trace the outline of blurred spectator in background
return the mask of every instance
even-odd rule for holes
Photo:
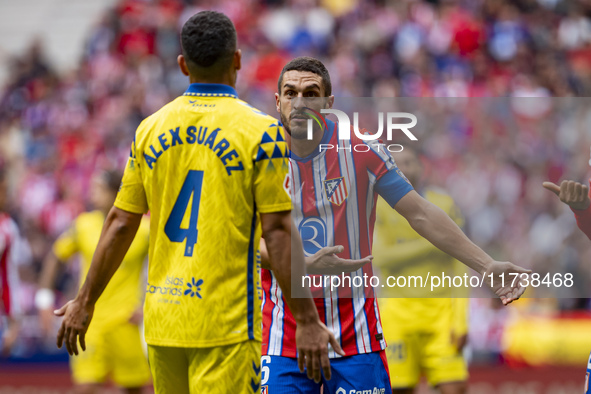
[[[0,354],[5,356],[9,354],[12,347],[15,343],[19,333],[20,319],[21,312],[18,297],[17,290],[20,286],[19,269],[19,265],[25,262],[27,257],[26,250],[26,246],[21,238],[17,225],[7,213],[8,203],[6,172],[0,166],[0,320]]]

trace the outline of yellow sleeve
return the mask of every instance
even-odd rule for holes
[[[146,213],[149,209],[145,191],[141,176],[141,170],[139,165],[140,161],[136,156],[135,141],[133,141],[131,147],[130,156],[127,163],[119,191],[114,204],[117,208],[130,212],[140,214]]]
[[[57,240],[54,243],[52,248],[53,252],[60,261],[64,262],[68,260],[75,254],[79,251],[79,247],[77,237],[76,220],[69,229],[59,236]]]
[[[261,142],[257,144],[253,154],[254,168],[254,197],[258,212],[263,213],[270,213],[291,210],[291,199],[288,192],[289,150],[285,138],[283,127],[276,122],[268,127],[262,138]]]

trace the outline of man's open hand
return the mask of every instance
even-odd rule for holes
[[[78,355],[78,340],[83,351],[86,350],[85,336],[92,318],[94,308],[84,307],[79,300],[75,299],[70,301],[58,310],[54,311],[55,316],[65,316],[58,332],[57,341],[58,349],[65,343],[69,355]]]
[[[332,333],[321,321],[317,320],[306,324],[297,324],[296,329],[296,340],[299,370],[303,373],[306,369],[308,378],[312,379],[319,384],[321,377],[321,370],[328,381],[331,377],[331,372],[330,363],[328,355],[328,344],[332,345],[334,351],[342,356],[346,355]]]
[[[366,264],[371,262],[373,258],[371,255],[359,260],[355,260],[343,259],[335,255],[344,251],[344,247],[338,244],[337,246],[325,247],[321,249],[312,256],[306,258],[306,269],[308,274],[329,275],[337,275],[343,273],[353,272],[364,266]]]
[[[586,210],[591,204],[591,199],[589,196],[589,186],[570,180],[563,180],[560,186],[559,186],[551,182],[543,182],[543,187],[553,192],[559,197],[561,201],[568,205],[573,209],[578,210]]]
[[[497,296],[499,296],[504,305],[507,305],[513,301],[517,300],[525,291],[526,287],[522,286],[521,283],[522,274],[529,274],[533,271],[522,268],[509,262],[493,261],[484,273],[484,280]],[[510,274],[518,274],[517,278]]]

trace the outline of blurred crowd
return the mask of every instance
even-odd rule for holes
[[[584,179],[588,176],[591,119],[582,99],[573,103],[570,111],[559,110],[570,103],[550,97],[583,97],[591,95],[591,2],[587,0],[366,0],[121,0],[101,17],[89,35],[78,69],[59,75],[45,59],[42,40],[33,43],[27,54],[10,60],[8,81],[0,92],[0,165],[9,170],[9,209],[31,246],[32,262],[21,267],[21,302],[26,315],[35,316],[33,299],[40,266],[53,241],[87,205],[90,177],[99,168],[123,168],[135,130],[141,120],[184,91],[188,83],[175,62],[180,50],[178,33],[185,20],[199,10],[212,9],[226,13],[235,23],[243,59],[237,87],[240,98],[273,115],[277,78],[284,64],[295,56],[308,55],[321,59],[330,71],[335,97],[472,97],[464,109],[423,131],[419,140],[426,159],[428,182],[446,189],[455,198],[467,218],[467,233],[497,259],[507,259],[535,269],[576,272],[577,286],[587,288],[591,268],[581,263],[591,261],[591,251],[587,238],[576,232],[572,216],[541,184],[543,180]],[[485,116],[471,108],[482,108],[483,97],[506,97],[505,104]],[[587,308],[586,299],[554,300],[552,310]],[[70,271],[59,285],[66,297],[76,288]],[[530,97],[524,101],[512,101],[511,97]]]

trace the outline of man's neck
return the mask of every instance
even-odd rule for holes
[[[235,78],[234,78],[230,75],[225,75],[218,78],[212,79],[205,79],[197,77],[190,75],[189,80],[191,84],[196,83],[222,84],[225,85],[232,86],[230,87],[235,88]]]
[[[305,158],[313,153],[317,150],[326,130],[322,130],[321,132],[315,133],[312,140],[304,139],[292,139],[288,133],[287,136],[287,141],[289,145],[291,151],[296,155],[301,158]]]

